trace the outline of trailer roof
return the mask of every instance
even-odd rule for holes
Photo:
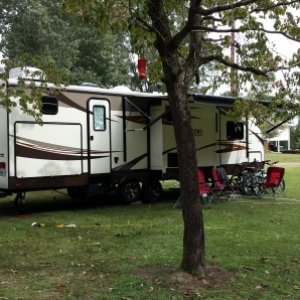
[[[66,91],[74,92],[113,95],[127,96],[131,98],[146,98],[150,100],[152,98],[155,102],[159,99],[167,99],[167,94],[163,93],[150,93],[133,91],[125,86],[119,86],[112,88],[102,88],[97,86],[87,85],[71,85],[65,86],[61,85],[60,87]],[[206,95],[194,93],[190,93],[191,101],[201,104],[221,106],[229,107],[233,107],[235,99],[234,97],[220,96],[210,95]],[[36,81],[36,86],[43,86],[43,88],[49,88],[51,89],[58,87],[51,83],[43,83]],[[8,80],[8,85],[13,86],[18,86],[18,78],[12,78]],[[28,85],[30,82],[28,80]]]
[[[65,85],[57,86],[52,83],[45,82],[35,81],[35,85],[38,87],[42,87],[46,89],[49,88],[49,89],[60,88],[66,91],[79,92],[94,93],[114,95],[131,96],[137,97],[162,98],[167,98],[166,94],[158,93],[149,93],[133,91],[125,86],[117,86],[109,89],[96,86],[88,85],[71,85],[63,86]],[[18,86],[18,78],[12,78],[7,81],[9,86]],[[25,81],[29,85],[33,81]]]
[[[220,106],[233,107],[235,99],[237,98],[232,97],[222,96],[209,95],[195,94],[191,94],[195,102],[203,104]]]

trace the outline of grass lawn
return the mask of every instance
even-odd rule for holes
[[[265,159],[268,159],[272,161],[278,161],[281,163],[286,163],[284,162],[293,163],[300,163],[300,154],[288,154],[272,152],[267,152],[265,156]]]
[[[177,197],[169,192],[164,202],[152,205],[143,205],[139,203],[128,206],[117,205],[114,197],[78,202],[73,202],[66,195],[55,192],[41,192],[28,194],[27,215],[16,216],[11,199],[2,199],[0,203],[0,299],[151,299],[300,299],[300,246],[299,223],[300,207],[299,174],[298,167],[286,166],[287,198],[274,201],[269,199],[243,198],[215,204],[204,210],[206,237],[206,256],[208,265],[216,265],[232,274],[227,282],[211,287],[199,287],[188,290],[184,295],[178,284],[180,280],[172,278],[172,273],[179,265],[182,252],[182,233],[183,229],[181,211],[171,207]],[[32,222],[43,223],[46,227],[33,227]]]

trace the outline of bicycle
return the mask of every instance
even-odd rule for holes
[[[278,163],[277,161],[270,163],[270,160],[266,160],[259,162],[255,161],[251,162],[244,162],[238,165],[238,170],[239,170],[237,174],[232,176],[231,180],[231,184],[235,189],[239,189],[240,193],[245,195],[250,196],[262,197],[266,192],[265,184],[266,182],[267,174],[265,171],[265,165],[268,165],[270,167]],[[284,195],[285,189],[285,182],[282,178],[279,187]]]
[[[250,195],[252,194],[251,185],[252,179],[251,181],[250,171],[252,168],[253,163],[247,162],[243,162],[241,163],[236,165],[236,167],[231,178],[230,179],[230,184],[233,190],[239,191],[242,194],[246,195]]]

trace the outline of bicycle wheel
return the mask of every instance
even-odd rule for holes
[[[265,193],[266,191],[264,186],[265,178],[261,176],[256,176],[252,178],[252,191],[254,195],[258,197],[262,197]]]
[[[229,182],[230,186],[233,191],[241,192],[242,191],[241,186],[241,176],[237,175],[233,175],[230,179]]]
[[[250,174],[246,174],[242,176],[242,183],[241,185],[242,189],[242,193],[247,196],[249,196],[253,195],[252,180],[252,176]]]

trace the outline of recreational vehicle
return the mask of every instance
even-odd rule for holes
[[[157,200],[161,195],[160,180],[178,179],[178,161],[171,114],[169,108],[169,103],[166,95],[135,92],[123,87],[108,89],[85,85],[71,86],[65,87],[55,94],[49,89],[41,98],[42,124],[39,123],[16,107],[10,112],[0,106],[0,192],[5,193],[17,193],[16,201],[22,199],[25,191],[66,188],[71,197],[83,197],[92,189],[107,190],[118,189],[124,202],[128,203],[141,199],[146,202]],[[234,98],[190,94],[190,105],[199,166],[206,168],[223,165],[229,173],[233,166],[244,161],[263,160],[264,151],[259,129],[248,119],[246,123],[235,123],[227,119],[227,112],[233,107]],[[5,85],[7,90],[16,88],[20,74],[8,79]]]

